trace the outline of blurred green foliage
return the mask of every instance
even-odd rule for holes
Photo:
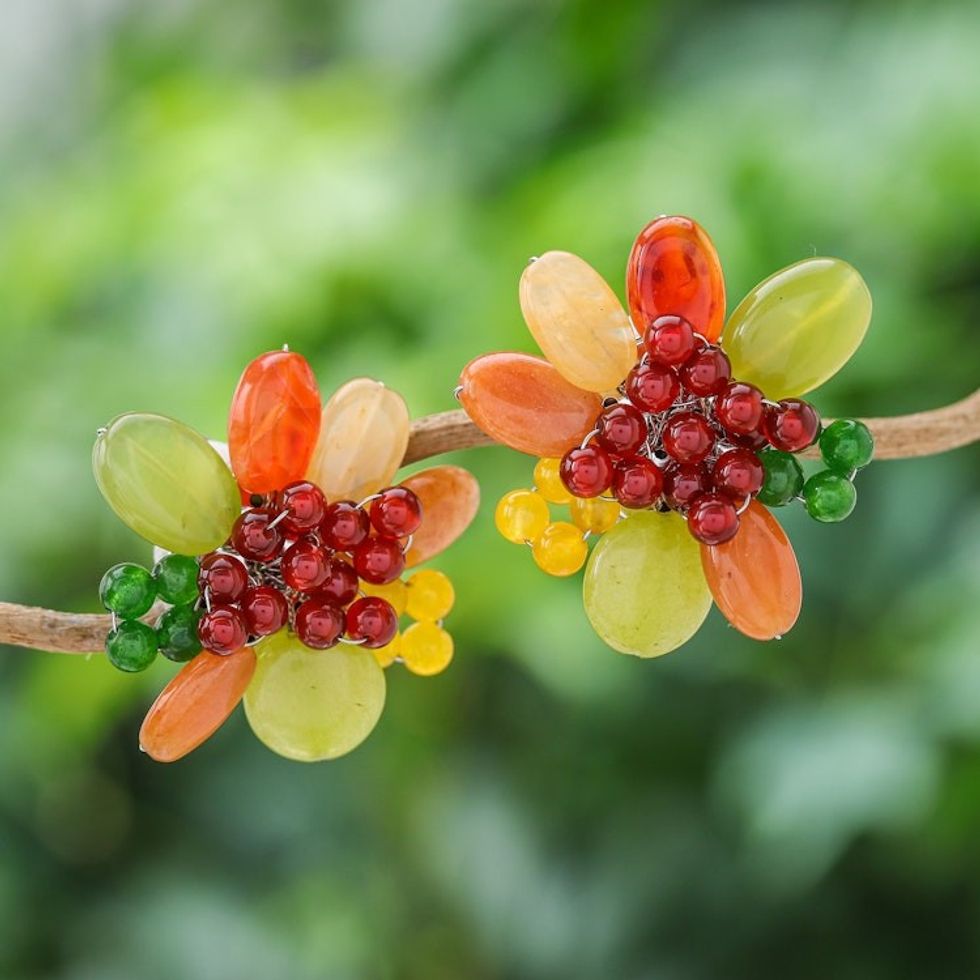
[[[892,414],[948,403],[978,384],[980,300],[980,7],[975,3],[693,3],[434,0],[258,3],[11,0],[0,45],[0,498],[6,502],[0,596],[8,600],[91,610],[103,569],[147,553],[98,499],[87,457],[96,426],[125,409],[162,411],[218,436],[239,370],[255,353],[286,343],[309,356],[327,393],[353,375],[372,374],[404,393],[415,415],[448,408],[459,367],[484,350],[532,347],[516,304],[516,281],[528,256],[552,247],[578,251],[619,287],[632,235],[656,212],[691,213],[710,230],[725,264],[731,301],[773,270],[814,252],[843,256],[864,272],[877,302],[873,330],[852,363],[815,397],[824,412]],[[459,457],[482,481],[486,503],[470,535],[440,562],[457,583],[457,662],[432,681],[390,672],[388,708],[375,734],[349,758],[311,768],[276,758],[251,737],[240,714],[192,758],[166,768],[139,756],[135,736],[143,709],[174,668],[166,662],[135,679],[92,660],[4,650],[0,678],[0,976],[65,980],[387,978],[970,977],[980,972],[980,459],[976,447],[938,458],[878,464],[861,476],[859,509],[844,526],[816,527],[795,511],[785,518],[801,559],[807,594],[799,626],[779,644],[756,644],[726,629],[716,613],[689,646],[659,662],[638,662],[605,649],[586,626],[577,581],[548,581],[492,531],[492,503],[504,490],[530,481],[530,460],[496,448]]]

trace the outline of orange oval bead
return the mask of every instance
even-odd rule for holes
[[[780,637],[791,629],[799,615],[802,599],[802,586],[800,572],[792,545],[776,519],[766,507],[754,500],[741,516],[738,533],[727,542],[714,546],[701,545],[702,568],[715,602],[728,621],[743,634],[758,640],[767,640]]]
[[[695,330],[709,340],[716,340],[722,332],[725,314],[725,289],[723,273],[716,250],[704,229],[691,219],[678,216],[664,216],[651,221],[636,238],[630,254],[627,270],[627,294],[634,325],[641,334],[657,317],[669,314],[680,315],[689,321]]]
[[[203,651],[181,669],[158,696],[146,715],[139,734],[140,746],[150,757],[160,762],[173,762],[187,755],[210,737],[223,723],[241,700],[256,668],[256,658],[252,648],[242,648],[226,657]]]
[[[459,400],[474,423],[491,438],[518,451],[541,457],[561,457],[567,449],[580,442],[590,432],[601,409],[601,396],[572,386],[548,361],[523,353],[504,352],[484,355],[470,362],[461,373]]]
[[[465,469],[450,465],[441,465],[417,472],[402,481],[402,485],[413,491],[422,503],[422,524],[415,534],[406,557],[408,566],[420,564],[445,550],[465,531],[476,515],[480,499],[479,484],[475,477]]]
[[[320,396],[315,377],[307,361],[301,355],[286,351],[274,351],[256,357],[244,370],[232,399],[228,425],[228,444],[232,469],[241,488],[246,493],[270,493],[304,477],[319,435],[321,418]]]

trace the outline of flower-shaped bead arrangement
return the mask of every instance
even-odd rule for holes
[[[859,273],[838,258],[811,258],[789,266],[757,285],[725,321],[725,285],[717,253],[705,231],[689,218],[663,216],[652,221],[635,240],[627,265],[628,315],[614,292],[596,271],[576,255],[553,250],[531,261],[520,280],[520,305],[528,327],[546,357],[501,352],[478,357],[463,370],[457,394],[469,417],[492,439],[538,458],[531,487],[508,492],[497,505],[496,526],[507,540],[530,546],[536,564],[551,575],[570,576],[586,565],[583,591],[586,614],[600,638],[621,652],[649,658],[677,649],[699,629],[713,601],[734,627],[757,640],[779,637],[795,624],[802,601],[801,578],[792,546],[770,510],[799,500],[814,519],[826,523],[843,520],[855,506],[854,476],[873,456],[872,435],[858,420],[838,420],[823,428],[815,408],[800,397],[830,378],[858,348],[871,319],[871,296]],[[796,455],[818,441],[824,466],[806,480]],[[555,506],[568,508],[569,520],[552,520]]]
[[[345,383],[323,406],[312,370],[304,358],[285,349],[261,355],[246,367],[231,402],[227,446],[212,442],[180,422],[155,414],[125,414],[99,432],[93,454],[94,475],[105,500],[128,526],[157,547],[152,569],[129,563],[113,566],[102,579],[100,595],[114,622],[105,644],[109,661],[126,672],[146,669],[159,654],[184,665],[151,706],[140,732],[140,746],[159,762],[180,759],[210,736],[243,699],[247,719],[258,738],[281,755],[306,762],[334,758],[354,749],[371,731],[380,717],[386,694],[384,668],[398,662],[420,676],[438,673],[453,659],[453,641],[442,625],[454,602],[453,586],[443,572],[413,569],[448,547],[472,521],[480,501],[477,481],[465,470],[448,464],[419,471],[392,485],[408,444],[409,415],[402,397],[378,382],[362,378]],[[413,620],[401,633],[400,617]]]

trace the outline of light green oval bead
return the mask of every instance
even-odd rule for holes
[[[691,535],[683,518],[674,513],[664,514],[646,511],[635,513],[606,532],[594,548],[586,570],[583,589],[585,611],[595,631],[603,641],[618,651],[641,657],[654,657],[670,652],[685,643],[703,623],[711,606],[712,599],[702,570],[699,545]]]
[[[846,262],[833,258],[811,258],[786,267],[754,287],[731,315],[724,332],[723,346],[731,361],[733,377],[759,386],[768,398],[778,400],[791,395],[803,395],[831,378],[847,361],[861,343],[870,322],[872,310],[871,292],[858,272]]]
[[[187,426],[164,416],[144,413],[130,413],[117,417],[98,435],[93,451],[93,471],[101,493],[120,519],[135,532],[163,549],[186,555],[200,555],[224,544],[241,509],[238,487],[229,468],[205,438]]]

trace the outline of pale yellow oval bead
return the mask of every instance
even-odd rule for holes
[[[371,379],[357,378],[340,387],[323,408],[320,433],[307,475],[325,494],[329,500],[350,499],[358,501],[390,484],[403,459],[408,440],[410,420],[406,404],[398,393]]]
[[[271,750],[287,758],[309,762],[336,758],[347,753],[363,742],[376,725],[384,705],[386,688],[384,671],[371,651],[343,644],[327,650],[308,649],[287,628],[257,643],[258,662],[254,676],[244,696],[245,713],[254,733]]]
[[[189,555],[205,554],[224,544],[241,509],[239,490],[230,469],[204,437],[186,425],[166,417],[147,413],[130,413],[117,417],[98,435],[93,450],[93,473],[102,495],[122,521],[135,532],[164,550]]]
[[[633,367],[637,356],[635,337],[627,315],[616,295],[602,277],[587,263],[576,255],[561,251],[550,251],[535,260],[525,269],[520,282],[520,304],[528,327],[547,359],[568,382],[587,391],[602,392],[617,387]]]
[[[584,576],[583,595],[586,614],[599,637],[615,650],[640,657],[655,657],[672,651],[688,640],[702,624],[711,606],[711,596],[703,574],[698,543],[690,534],[684,519],[674,513],[637,512],[617,524],[599,540],[592,552]]]
[[[783,269],[757,285],[736,308],[724,329],[723,346],[731,361],[734,378],[758,386],[770,400],[802,395],[829,380],[848,360],[863,340],[871,319],[872,301],[868,287],[858,272],[842,259],[810,258]]]

